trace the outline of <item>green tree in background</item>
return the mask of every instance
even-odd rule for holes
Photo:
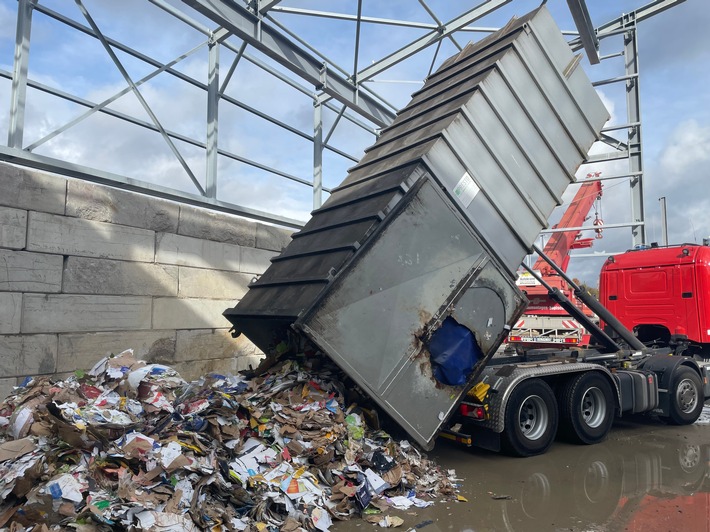
[[[598,288],[589,286],[578,279],[576,278],[572,278],[573,282],[579,286],[584,290],[585,290],[593,296],[598,300],[599,298],[599,290]]]

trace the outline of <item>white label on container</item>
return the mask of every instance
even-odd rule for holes
[[[453,190],[455,196],[460,200],[464,207],[468,207],[478,193],[480,189],[468,172],[466,171]]]

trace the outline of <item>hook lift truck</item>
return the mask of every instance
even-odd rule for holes
[[[519,456],[528,456],[545,453],[557,435],[575,443],[594,444],[605,439],[616,416],[645,413],[657,415],[671,425],[689,425],[697,420],[710,393],[707,363],[682,354],[688,347],[687,337],[676,334],[675,341],[659,346],[655,338],[649,338],[649,348],[588,292],[577,285],[543,252],[535,246],[535,251],[568,283],[577,298],[595,313],[605,325],[603,329],[557,288],[550,286],[537,272],[527,269],[548,291],[548,295],[584,326],[595,342],[587,349],[539,349],[519,350],[516,355],[494,355],[459,407],[459,412],[442,432],[442,436],[464,443]],[[609,292],[609,271],[603,271],[603,294]],[[653,270],[657,277],[662,266],[645,264],[647,273]],[[708,278],[708,263],[697,266]],[[645,251],[629,251],[625,255],[635,257]],[[701,247],[685,245],[684,258],[691,254],[686,249]],[[710,257],[710,247],[699,251]],[[617,262],[611,259],[605,270]],[[671,294],[666,301],[669,306],[673,299]],[[619,301],[613,294],[612,301]]]

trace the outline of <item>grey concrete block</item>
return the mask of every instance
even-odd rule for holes
[[[261,223],[257,223],[256,232],[256,240],[255,247],[257,248],[281,252],[283,248],[285,248],[291,240],[294,230],[268,225]]]
[[[195,360],[177,363],[172,366],[185,380],[192,381],[210,373],[227,374],[236,374],[236,359],[231,358]]]
[[[219,243],[201,239],[164,233],[160,233],[157,238],[155,262],[165,264],[234,271],[239,271],[241,254],[241,247],[237,245]]]
[[[66,179],[57,175],[49,174],[0,162],[0,205],[23,209],[60,214],[64,214],[66,195]]]
[[[179,213],[179,204],[144,195],[78,180],[69,179],[68,184],[66,206],[66,215],[85,219],[135,227],[152,230],[158,232],[177,232]]]
[[[203,329],[201,330],[179,330],[176,337],[175,362],[181,362],[205,359],[255,356],[259,357],[262,353],[243,335],[237,338],[232,338],[228,329]]]
[[[57,368],[57,335],[0,335],[0,377],[11,377],[30,376],[55,373]]]
[[[69,257],[64,267],[63,292],[69,294],[141,295],[162,296],[176,296],[178,292],[178,267],[149,263],[118,261],[114,260],[79,257]]]
[[[23,299],[21,333],[75,332],[88,332],[151,329],[151,298],[134,296],[76,295],[45,295],[25,294]]]
[[[70,255],[152,262],[154,258],[155,241],[154,232],[149,230],[42,213],[29,212],[27,250]]]
[[[216,299],[230,297],[236,300],[241,299],[246,292],[253,275],[249,274],[185,267],[180,266],[179,271],[179,296],[186,298],[211,298]]]
[[[61,291],[63,258],[59,255],[55,255],[29,252],[4,250],[0,249],[0,291],[31,292],[54,293]]]
[[[0,401],[4,400],[7,397],[14,392],[14,388],[16,385],[16,378],[0,378]]]
[[[278,255],[279,254],[273,251],[251,248],[242,248],[240,271],[245,273],[260,274],[264,272],[271,264],[270,259]]]
[[[22,301],[23,297],[21,293],[0,293],[0,334],[15,334],[20,332],[22,309]]]
[[[153,302],[153,328],[158,329],[193,329],[216,328],[228,328],[232,325],[221,315],[225,310],[234,306],[234,300],[187,299],[175,298],[155,298]]]
[[[249,355],[242,356],[235,359],[236,372],[257,368],[265,356],[259,352],[259,354]]]
[[[184,379],[189,381],[197,379],[209,373],[228,374],[236,374],[240,371],[257,367],[262,357],[255,355],[250,356],[194,360],[176,363],[172,366]]]
[[[133,349],[135,357],[153,363],[167,363],[175,358],[175,331],[157,330],[148,331],[129,331],[97,333],[71,334],[60,334],[58,343],[57,372],[84,370],[90,369],[97,362],[104,357],[117,354],[128,349]]]
[[[215,212],[191,206],[181,205],[180,210],[180,219],[177,233],[181,235],[204,239],[219,242],[235,244],[245,246],[254,247],[256,240],[256,222],[228,214]]]
[[[0,248],[20,249],[24,248],[26,244],[27,224],[27,211],[8,207],[0,207]]]

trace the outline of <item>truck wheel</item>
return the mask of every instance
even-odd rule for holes
[[[604,376],[596,372],[586,372],[572,377],[562,388],[559,398],[560,406],[560,435],[566,439],[575,443],[588,444],[595,444],[605,439],[613,423],[615,408],[611,386]]]
[[[547,383],[540,379],[531,379],[522,382],[514,389],[508,401],[505,412],[505,429],[502,436],[503,449],[509,454],[524,457],[542,454],[547,451],[554,439],[558,424],[558,414],[556,401],[553,391]]]
[[[693,424],[699,417],[703,407],[703,401],[702,384],[699,376],[694,370],[686,366],[678,366],[674,372],[671,381],[671,385],[668,390],[670,402],[669,416],[662,418],[670,424],[679,425],[684,425]]]

